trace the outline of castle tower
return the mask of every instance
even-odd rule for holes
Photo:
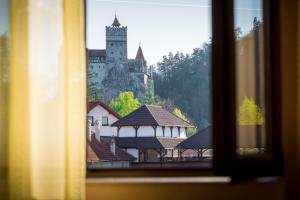
[[[139,60],[145,61],[145,60],[141,46],[141,45],[140,43],[136,56],[136,58],[134,59]]]
[[[106,26],[106,58],[107,62],[127,62],[127,27],[121,26],[116,16],[115,17],[115,18],[112,25],[110,26]]]

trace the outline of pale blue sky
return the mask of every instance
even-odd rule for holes
[[[105,26],[109,25],[113,22],[115,11],[121,24],[128,27],[128,58],[134,58],[140,41],[141,41],[144,54],[149,64],[153,64],[161,60],[163,55],[167,55],[170,51],[175,52],[191,53],[194,48],[200,47],[203,42],[207,42],[211,36],[211,2],[208,0],[87,0],[87,47],[93,49],[105,49]],[[235,9],[236,21],[236,26],[241,27],[244,34],[248,32],[252,26],[253,17],[257,16],[260,20],[261,16],[261,0],[236,0]]]
[[[138,49],[139,41],[141,42],[144,55],[149,64],[155,63],[161,60],[163,55],[167,55],[170,51],[175,52],[179,51],[186,53],[191,53],[194,48],[200,47],[203,42],[208,41],[211,34],[211,14],[210,3],[206,0],[195,1],[195,0],[184,1],[176,0],[166,0],[162,1],[154,0],[129,0],[125,1],[109,0],[88,0],[87,11],[87,44],[88,48],[96,49],[100,48],[105,50],[105,26],[112,24],[116,12],[121,25],[127,26],[128,30],[128,58],[134,58]]]
[[[0,35],[4,33],[7,33],[8,31],[8,0],[0,0]]]
[[[128,54],[129,58],[134,58],[140,41],[141,41],[145,57],[149,64],[153,64],[161,60],[163,55],[167,55],[170,51],[175,52],[191,53],[194,48],[200,47],[203,42],[207,42],[211,36],[211,5],[210,0],[87,0],[87,47],[94,49],[105,49],[105,25],[111,25],[114,18],[114,14],[116,13],[121,24],[128,27]],[[261,0],[235,0],[235,26],[241,27],[244,35],[251,29],[254,16],[261,20]],[[7,31],[7,0],[1,0],[0,24],[1,22],[0,34]]]

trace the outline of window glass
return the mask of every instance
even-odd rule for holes
[[[236,99],[237,121],[237,151],[240,155],[261,153],[265,151],[266,145],[266,141],[265,124],[266,120],[265,99],[265,84],[264,41],[264,25],[262,4],[263,0],[253,0],[249,1],[239,0],[234,0],[234,20],[235,26],[234,26],[236,54]]]
[[[108,118],[109,117],[105,116],[103,117],[102,118],[102,124],[103,126],[107,126],[109,122],[108,123]]]
[[[9,80],[8,61],[8,34],[9,26],[8,28],[9,21],[8,4],[8,0],[2,0],[0,3],[0,106],[1,104],[0,111],[0,181],[2,189],[2,192],[0,188],[0,197],[8,198],[5,193],[8,189],[7,180],[7,165],[8,159],[7,161],[8,154],[7,156],[8,150],[7,152],[8,144],[8,118],[7,120],[8,112],[8,84]]]
[[[93,163],[98,169],[105,168],[153,168],[169,167],[173,168],[206,167],[211,161],[208,156],[204,156],[203,152],[212,152],[211,135],[211,59],[211,0],[200,1],[192,0],[185,1],[179,0],[106,1],[102,0],[88,0],[87,5],[87,42],[88,54],[88,95],[89,107],[88,114],[96,119],[109,113],[109,119],[102,117],[102,126],[89,129],[93,139],[88,141],[89,151],[93,151],[94,157],[88,157],[87,161]],[[115,153],[120,153],[121,157],[111,152],[107,152],[108,158],[103,158],[103,152],[111,143],[114,138],[117,149]],[[106,67],[99,69],[92,68],[99,63],[92,62],[96,56],[104,58],[98,61]],[[97,151],[97,147],[103,151]],[[122,150],[127,148],[127,152]],[[104,164],[103,160],[108,160]]]

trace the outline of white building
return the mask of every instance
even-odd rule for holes
[[[100,136],[108,136],[112,137],[113,136],[117,136],[117,127],[112,127],[111,124],[112,124],[120,119],[120,116],[109,107],[107,105],[100,101],[96,101],[92,102],[89,102],[88,111],[88,120],[91,121],[91,131],[97,134],[100,134]],[[98,123],[98,128],[97,126]]]
[[[95,101],[93,102],[89,102],[88,109],[88,121],[87,144],[87,161],[88,169],[115,168],[126,168],[130,167],[130,163],[134,161],[135,157],[120,148],[116,146],[114,136],[118,135],[117,134],[117,128],[110,125],[117,121],[121,117],[104,103],[100,101]]]
[[[186,139],[187,128],[193,127],[191,124],[178,117],[159,106],[149,105],[144,105],[139,108],[128,115],[110,125],[117,128],[116,145],[125,150],[132,155],[136,157],[138,162],[154,162],[161,161],[168,156],[168,152],[171,152],[173,159],[179,153],[174,148],[181,142]],[[174,151],[176,152],[174,157]]]

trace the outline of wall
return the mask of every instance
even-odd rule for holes
[[[164,134],[165,137],[171,137],[171,132],[170,127],[165,127]]]
[[[180,128],[180,137],[182,138],[186,138],[186,132],[185,128]]]
[[[130,162],[128,161],[98,161],[94,162],[88,162],[87,165],[88,169],[93,169],[114,168],[129,168],[130,166]]]
[[[155,135],[154,130],[152,126],[140,126],[138,130],[138,137],[152,137]],[[122,137],[135,137],[135,129],[131,126],[129,127],[121,127],[119,136]],[[172,132],[172,136],[175,137],[186,137],[186,133],[185,128],[180,128],[180,135],[179,135],[177,127],[174,127]],[[163,137],[163,130],[161,126],[158,126],[156,130],[156,136],[159,137]],[[165,127],[164,134],[165,137],[171,137],[171,131],[170,127]]]
[[[282,182],[268,183],[257,183],[255,182],[239,184],[217,183],[178,183],[174,184],[150,183],[139,184],[129,183],[125,184],[119,183],[90,183],[87,181],[86,196],[88,200],[100,199],[119,200],[170,200],[168,199],[177,200],[242,200],[264,200],[268,199],[273,200],[283,200],[283,193]]]
[[[282,16],[280,21],[282,25],[281,28],[281,37],[284,38],[281,43],[282,55],[281,61],[283,66],[282,69],[282,80],[283,84],[281,89],[282,95],[282,120],[283,124],[282,131],[283,140],[282,141],[284,153],[284,163],[285,185],[285,194],[287,199],[300,199],[299,184],[300,186],[300,116],[299,118],[300,110],[300,57],[300,45],[299,41],[300,35],[299,31],[300,25],[299,26],[300,1],[289,1],[282,1],[280,7]]]
[[[121,127],[119,131],[119,137],[135,137],[135,129],[131,126],[127,127]]]
[[[98,105],[94,108],[88,113],[88,116],[93,116],[94,118],[94,122],[97,120],[99,120],[100,124],[100,132],[101,136],[117,136],[117,129],[116,127],[106,126],[102,126],[102,116],[108,116],[109,118],[109,125],[110,125],[118,120],[114,115],[110,114],[109,113],[107,110],[102,107]],[[94,131],[95,127],[94,125],[92,128],[92,131]]]
[[[163,134],[163,130],[161,126],[158,126],[156,130],[156,133],[157,137],[161,136],[162,138]]]
[[[106,74],[105,65],[105,63],[101,62],[103,63],[90,62],[89,65],[89,73],[93,74],[92,75],[92,76],[88,78],[88,85],[96,84],[97,90],[101,89],[100,88],[100,85]]]
[[[154,137],[154,128],[151,126],[141,126],[140,128],[139,126],[138,133],[138,137]]]

